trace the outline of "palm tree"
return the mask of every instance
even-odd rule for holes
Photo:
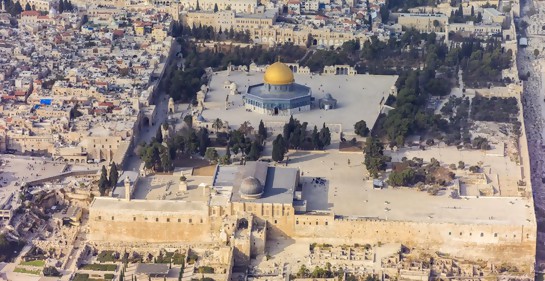
[[[223,123],[221,119],[217,118],[213,121],[212,128],[214,128],[216,132],[217,135],[218,130],[223,127]]]

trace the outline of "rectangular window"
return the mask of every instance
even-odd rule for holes
[[[189,223],[192,223],[192,219],[189,219]]]
[[[170,219],[168,218],[165,220],[168,222],[170,222]]]
[[[98,216],[98,220],[101,220],[101,216]]]
[[[156,218],[156,222],[160,221],[158,220],[160,219]]]
[[[181,221],[181,219],[178,219],[179,224]]]
[[[136,217],[133,217],[133,221],[136,221]]]
[[[112,216],[111,218],[112,222],[114,220],[114,216]]]

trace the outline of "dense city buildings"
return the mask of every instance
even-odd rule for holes
[[[543,268],[541,189],[543,182],[538,155],[542,142],[539,88],[541,48],[523,49],[539,41],[542,7],[511,1],[393,1],[255,0],[121,0],[79,1],[5,0],[0,7],[0,280],[9,280],[311,280],[533,280]]]

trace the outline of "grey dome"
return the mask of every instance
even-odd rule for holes
[[[254,199],[260,198],[263,193],[263,187],[259,180],[254,177],[250,176],[243,179],[240,186],[240,193],[243,197],[247,198]]]

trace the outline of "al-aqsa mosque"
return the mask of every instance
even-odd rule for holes
[[[288,116],[298,112],[307,111],[311,109],[312,96],[312,92],[309,87],[295,83],[293,72],[286,64],[279,62],[275,62],[266,69],[262,83],[249,86],[245,94],[244,99],[245,108],[257,113],[271,115],[283,115]]]

